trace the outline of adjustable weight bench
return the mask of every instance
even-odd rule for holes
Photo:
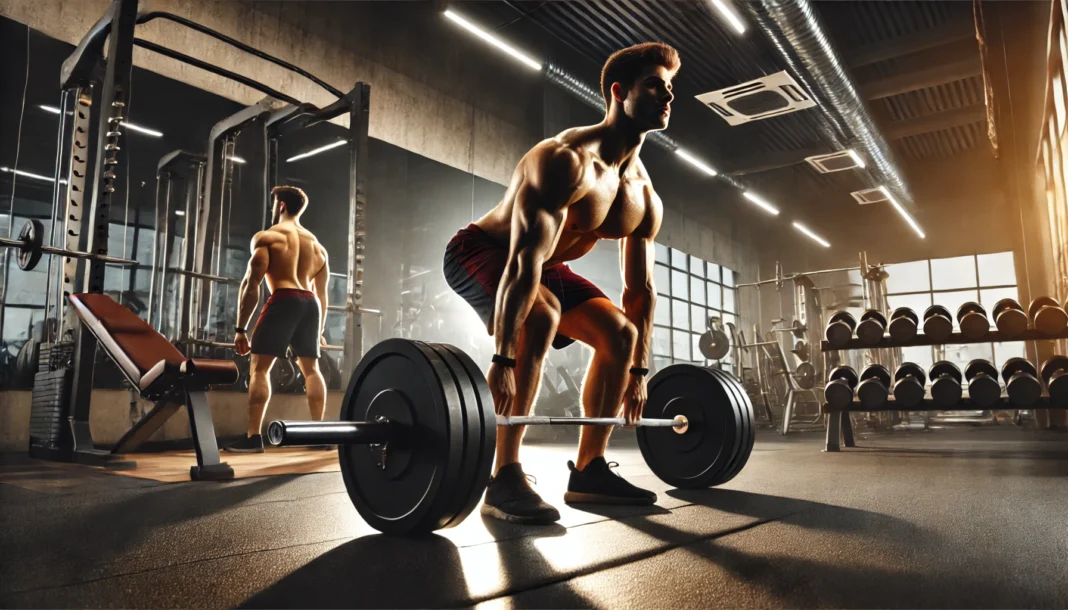
[[[155,405],[113,447],[111,454],[124,454],[132,451],[149,438],[184,404],[187,410],[198,465],[189,468],[192,480],[225,480],[234,478],[233,469],[220,459],[211,413],[205,390],[212,384],[229,385],[237,382],[239,373],[235,363],[228,360],[188,359],[164,337],[138,316],[106,295],[91,293],[69,295],[69,300],[84,326],[96,339],[98,344],[143,398],[155,401]]]

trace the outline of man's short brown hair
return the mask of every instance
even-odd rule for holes
[[[614,53],[606,60],[601,73],[601,89],[606,105],[606,110],[610,107],[612,98],[611,87],[613,83],[620,82],[626,90],[632,87],[642,71],[649,67],[658,65],[667,68],[673,76],[681,66],[681,60],[676,49],[666,44],[657,42],[639,44],[625,48]]]
[[[295,216],[301,213],[308,203],[308,198],[302,189],[292,186],[283,185],[274,187],[271,192],[272,198],[276,198],[285,205],[287,215],[291,216]]]

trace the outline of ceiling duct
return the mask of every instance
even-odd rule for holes
[[[898,195],[898,200],[911,208],[912,196],[892,152],[868,111],[856,85],[844,62],[832,45],[809,0],[759,0],[759,2],[744,3],[757,25],[772,43],[785,61],[790,72],[817,101],[823,110],[839,149],[862,148],[869,160],[868,167],[876,185],[885,185]]]

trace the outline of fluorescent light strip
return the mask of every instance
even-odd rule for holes
[[[677,155],[689,163],[711,176],[716,176],[717,174],[716,170],[715,170],[687,152],[680,148],[675,151]]]
[[[732,8],[726,4],[725,0],[711,0],[711,4],[715,7],[720,14],[738,34],[743,34],[746,30],[746,26],[739,16],[735,14]]]
[[[500,39],[477,26],[458,14],[450,10],[446,10],[444,14],[449,19],[458,24],[480,38],[534,70],[542,70],[542,64],[512,47]]]
[[[921,239],[925,239],[925,234],[915,221],[898,202],[884,185],[877,188],[879,188],[898,212],[908,223]]]
[[[247,161],[240,157],[235,156],[231,156],[233,157],[230,157],[231,162],[239,164],[243,164]]]
[[[175,215],[178,216],[185,216],[185,211],[180,209],[176,209],[175,211]]]
[[[863,159],[853,150],[851,149],[847,151],[849,155],[860,168],[865,168],[866,165]]]
[[[124,125],[131,130],[146,135],[154,137],[163,137],[163,133],[155,130],[139,126],[131,123],[125,122]],[[62,112],[60,109],[55,107],[44,105],[39,105],[38,107],[47,112],[58,115]]]
[[[330,144],[304,153],[299,154],[286,160],[287,163],[292,162],[306,158],[320,153],[346,144],[348,140],[341,140]]]
[[[799,223],[797,222],[792,222],[793,226],[798,230],[803,233],[807,236],[820,244],[825,248],[829,248],[830,244],[821,238]]]
[[[6,167],[0,167],[0,171],[8,173],[12,173],[19,176],[50,182],[54,182],[54,178],[52,177],[42,175],[21,170],[13,169]],[[61,183],[65,184],[66,180],[61,180]]]
[[[747,191],[743,192],[743,196],[750,201],[774,215],[779,215],[779,210],[761,198]]]

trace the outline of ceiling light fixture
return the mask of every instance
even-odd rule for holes
[[[162,137],[164,134],[158,131],[127,122],[122,123],[131,130],[146,135],[154,137]],[[38,105],[39,108],[47,112],[58,115],[62,112],[60,109],[55,107],[44,105]]]
[[[310,157],[323,152],[346,144],[348,140],[340,140],[338,141],[316,149],[303,153],[297,155],[286,160],[287,163],[292,162]]]
[[[864,161],[856,151],[851,149],[847,151],[849,155],[859,167],[863,169],[867,166]]]
[[[680,148],[675,150],[676,154],[684,160],[711,176],[715,176],[718,174],[715,170],[687,152]]]
[[[728,22],[731,27],[739,34],[744,34],[746,30],[746,26],[742,20],[724,0],[711,0],[711,3],[716,9],[724,20]]]
[[[470,32],[532,69],[540,71],[542,68],[542,64],[523,53],[506,43],[498,37],[494,36],[451,10],[446,10],[444,14],[448,18]]]
[[[818,236],[807,228],[801,224],[797,222],[792,222],[793,226],[798,230],[803,233],[807,236],[820,244],[825,248],[829,248],[830,244],[826,241]]]
[[[921,239],[925,239],[925,234],[915,221],[898,202],[885,186],[880,186],[879,189],[884,194],[901,216],[903,216],[908,223]]]
[[[758,196],[748,191],[743,192],[744,197],[773,215],[779,215],[779,210],[769,203]]]

